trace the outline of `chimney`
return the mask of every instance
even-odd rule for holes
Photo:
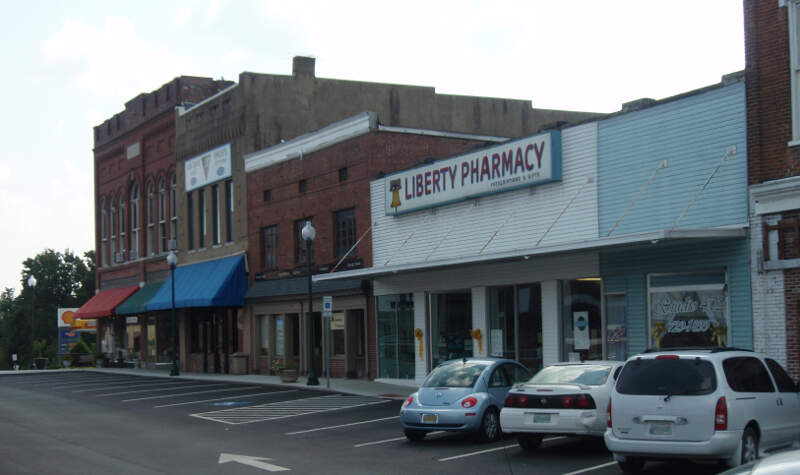
[[[293,76],[298,77],[296,76],[306,75],[314,77],[315,73],[315,58],[308,57],[297,56],[293,58]]]

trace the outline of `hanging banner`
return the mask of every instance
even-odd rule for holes
[[[588,311],[580,311],[576,312],[573,312],[573,322],[574,350],[589,350],[590,346],[589,327],[589,318]]]

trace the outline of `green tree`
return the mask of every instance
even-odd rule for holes
[[[23,368],[31,360],[31,339],[48,341],[47,348],[42,351],[48,356],[55,354],[58,339],[57,330],[57,308],[78,307],[87,301],[94,293],[94,251],[86,252],[82,258],[67,250],[62,253],[48,248],[34,257],[24,260],[21,275],[22,291],[19,296],[13,297],[13,290],[7,289],[0,297],[0,315],[3,319],[0,323],[0,369],[10,369],[10,354],[17,353],[20,364]],[[27,285],[28,278],[32,274],[38,281],[34,289]],[[31,334],[31,323],[33,323],[33,334]]]

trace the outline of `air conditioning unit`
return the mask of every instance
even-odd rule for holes
[[[134,260],[138,259],[138,251],[136,250],[130,250],[129,254],[129,258],[132,260]]]
[[[173,251],[177,249],[177,244],[175,239],[170,239],[168,242],[168,250]]]
[[[117,263],[121,263],[125,261],[125,250],[121,250],[123,251],[116,252],[114,258],[114,262]]]

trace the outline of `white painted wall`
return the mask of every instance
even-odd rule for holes
[[[473,352],[474,356],[487,356],[488,352],[488,316],[487,311],[488,307],[487,303],[488,293],[486,287],[473,287],[471,291],[472,317],[472,330],[480,329],[483,342],[479,345],[479,341],[473,338]]]
[[[419,341],[416,337],[414,338],[415,350],[415,382],[420,385],[427,374],[428,346],[427,342],[429,337],[426,324],[427,304],[425,292],[413,292],[414,306],[414,328],[423,330],[423,358],[419,357]]]
[[[384,205],[384,179],[371,181],[371,196],[373,267],[437,261],[525,249],[572,242],[598,238],[596,166],[597,160],[597,123],[590,123],[562,130],[562,181],[483,197],[438,208],[400,215],[386,216]]]
[[[542,339],[543,367],[560,361],[561,345],[561,328],[559,288],[558,281],[554,280],[550,280],[541,283],[542,315]]]

